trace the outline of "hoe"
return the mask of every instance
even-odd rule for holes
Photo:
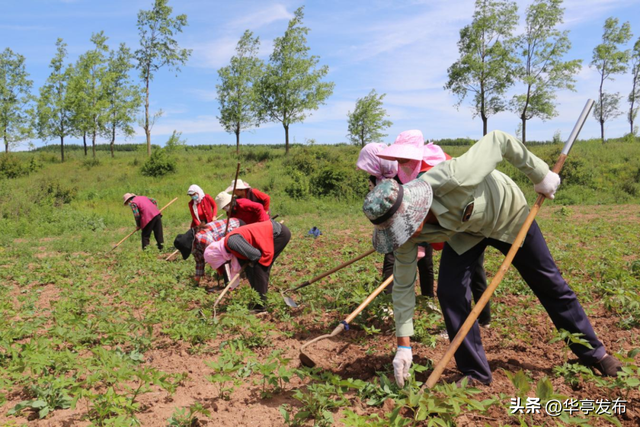
[[[349,330],[349,323],[378,295],[393,281],[393,276],[390,276],[370,295],[344,320],[329,334],[322,335],[304,344],[300,349],[299,357],[302,365],[309,367],[314,367],[318,364],[304,351],[310,345],[321,340],[333,337],[339,334],[344,330]]]

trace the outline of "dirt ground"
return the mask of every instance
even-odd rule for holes
[[[293,391],[304,384],[295,375],[283,392],[266,399],[261,398],[259,385],[247,380],[235,390],[229,400],[218,399],[215,386],[205,378],[213,372],[204,362],[215,359],[215,354],[193,354],[187,345],[175,344],[168,340],[145,354],[145,363],[168,373],[188,373],[188,377],[172,396],[155,386],[152,392],[142,395],[139,400],[145,408],[136,415],[142,426],[164,426],[177,407],[186,407],[197,401],[211,411],[211,417],[200,417],[199,426],[283,426],[284,422],[278,408],[285,403],[298,408],[301,404],[292,397]],[[508,399],[515,396],[516,391],[506,372],[526,371],[533,379],[533,384],[545,376],[552,381],[554,392],[576,399],[604,399],[627,398],[626,413],[617,417],[624,427],[640,426],[640,390],[632,390],[625,396],[613,395],[611,390],[599,388],[591,382],[581,382],[577,388],[572,388],[553,372],[554,367],[562,364],[567,357],[569,361],[575,361],[573,354],[566,352],[563,342],[548,344],[553,335],[553,327],[545,312],[538,312],[527,318],[504,320],[525,325],[528,342],[522,342],[516,336],[512,341],[506,340],[495,327],[481,329],[484,346],[493,374],[493,383],[488,386],[477,386],[481,393],[474,397],[479,400],[487,399],[503,394]],[[355,378],[367,381],[377,377],[379,372],[389,372],[395,347],[391,329],[386,327],[377,335],[369,336],[357,324],[335,338],[321,341],[308,349],[320,367],[344,378]],[[319,317],[303,313],[302,308],[292,310],[291,321],[281,322],[270,314],[263,315],[262,321],[272,324],[275,331],[290,331],[291,339],[279,334],[271,340],[273,346],[256,350],[259,357],[266,356],[276,349],[283,350],[284,356],[291,359],[291,367],[299,366],[299,347],[309,340],[331,331],[331,326],[340,320],[334,313],[326,312]],[[622,330],[617,326],[618,319],[603,309],[591,309],[590,319],[599,337],[608,348],[629,350],[638,338],[638,329]],[[91,423],[82,418],[87,411],[87,402],[80,400],[75,410],[57,410],[46,419],[40,420],[33,414],[28,418],[0,416],[0,426],[25,425],[30,426],[87,426]],[[504,406],[494,405],[487,414],[468,413],[457,420],[460,426],[477,426],[518,425],[517,420],[509,416]],[[447,349],[449,342],[446,337],[439,337],[434,349],[418,343],[414,344],[414,361],[424,365],[439,361]],[[526,304],[525,297],[506,295],[493,300],[494,306],[511,307],[520,304]],[[606,214],[607,208],[595,207],[589,212],[576,213],[572,220],[587,222]],[[46,310],[49,303],[57,298],[53,286],[46,286],[36,307]],[[452,382],[461,377],[452,361],[439,381]],[[617,207],[612,216],[637,216],[637,206]],[[350,408],[358,413],[384,413],[384,408],[371,408],[362,403]],[[542,425],[555,425],[552,418],[541,415],[534,418],[536,423]],[[11,395],[3,408],[11,408],[22,399],[19,395]],[[208,347],[215,349],[228,337],[220,336],[213,342],[207,343]],[[604,426],[609,425],[605,420],[593,418],[591,422],[595,425]],[[306,325],[306,333],[296,332],[295,324]],[[424,382],[430,371],[417,377]],[[542,215],[553,215],[553,211],[549,210]],[[339,411],[335,418],[340,419]]]

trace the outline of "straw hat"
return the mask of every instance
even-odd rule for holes
[[[235,188],[237,190],[250,189],[251,187],[248,183],[238,178],[237,183],[237,184]],[[234,188],[234,184],[235,180],[232,180],[230,186],[226,188],[225,192],[232,192]]]
[[[123,204],[126,204],[128,200],[133,198],[137,196],[133,193],[125,193],[123,197]]]
[[[224,191],[219,193],[218,194],[215,198],[215,201],[218,211],[220,211],[225,207],[231,203],[232,197],[229,193],[228,193]]]

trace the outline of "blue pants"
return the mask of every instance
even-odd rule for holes
[[[591,365],[603,358],[606,353],[604,346],[598,339],[586,315],[575,294],[562,277],[550,253],[543,236],[535,220],[528,232],[523,245],[517,252],[513,261],[514,266],[545,308],[557,329],[564,329],[572,333],[582,333],[593,349],[577,344],[570,345],[570,349],[586,364]],[[438,286],[438,296],[450,341],[453,339],[471,311],[471,297],[470,282],[474,267],[487,246],[492,246],[506,255],[512,245],[493,239],[487,238],[460,256],[446,243],[441,258]],[[478,323],[476,321],[455,354],[456,363],[462,373],[484,383],[490,383],[492,379],[491,371],[482,345]]]

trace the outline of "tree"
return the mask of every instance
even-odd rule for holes
[[[117,51],[112,51],[109,58],[106,79],[105,94],[108,105],[105,120],[105,134],[110,140],[111,157],[114,157],[114,147],[116,135],[119,131],[127,138],[135,134],[132,124],[136,120],[135,115],[142,102],[140,88],[130,81],[129,73],[133,66],[131,61],[133,56],[124,43],[121,43]]]
[[[84,135],[92,136],[92,152],[94,159],[96,156],[96,136],[105,134],[109,102],[107,95],[107,59],[106,55],[109,49],[106,44],[107,38],[102,31],[92,35],[91,40],[95,47],[79,57],[73,88],[74,104],[74,122]],[[85,138],[85,156],[86,154],[86,136]]]
[[[182,32],[182,28],[187,25],[187,17],[184,13],[173,18],[171,16],[173,10],[168,4],[168,0],[155,0],[152,9],[148,11],[141,10],[138,14],[137,26],[140,38],[140,49],[136,50],[135,56],[138,63],[137,67],[140,71],[140,75],[145,87],[145,110],[144,127],[147,144],[147,155],[151,156],[151,129],[154,121],[149,116],[149,85],[155,73],[164,66],[174,68],[176,72],[180,70],[179,65],[185,65],[191,53],[192,49],[181,49],[174,38],[174,34]]]
[[[628,115],[628,120],[630,124],[630,135],[635,135],[637,131],[634,126],[634,121],[638,112],[638,107],[636,103],[640,98],[640,37],[635,44],[631,56],[632,64],[631,62],[632,78],[632,89],[629,95],[628,100],[630,104],[630,107]]]
[[[289,128],[291,124],[303,122],[309,111],[318,109],[333,92],[334,83],[321,81],[328,72],[328,66],[316,67],[319,61],[317,56],[310,56],[306,38],[310,28],[302,26],[303,12],[303,6],[294,11],[294,16],[290,21],[283,37],[279,37],[274,40],[274,49],[264,74],[259,83],[259,92],[261,111],[261,117],[266,117],[271,121],[281,122],[285,131],[286,154],[289,152]]]
[[[57,51],[49,66],[52,70],[44,85],[40,89],[40,95],[37,106],[37,122],[36,126],[39,138],[46,141],[56,138],[60,138],[61,160],[64,163],[64,138],[72,134],[71,119],[71,109],[69,95],[69,85],[73,70],[70,64],[65,67],[65,62],[67,54],[66,43],[59,37],[56,43]]]
[[[476,0],[472,23],[461,30],[458,45],[460,57],[448,70],[448,81],[444,87],[457,96],[459,100],[456,106],[460,105],[470,91],[473,95],[473,117],[479,115],[483,122],[483,136],[488,132],[487,126],[488,117],[505,109],[506,105],[503,98],[504,93],[513,83],[512,69],[516,60],[512,55],[510,46],[513,32],[518,20],[516,3],[506,0]]]
[[[260,123],[258,109],[257,83],[261,76],[264,64],[257,56],[259,48],[259,37],[253,37],[253,33],[247,29],[239,41],[236,48],[236,56],[232,57],[230,65],[218,70],[220,84],[216,85],[218,100],[220,104],[220,115],[219,120],[225,131],[236,134],[236,154],[239,154],[240,134],[242,130],[258,126]]]
[[[568,31],[561,32],[555,28],[563,22],[564,9],[561,8],[562,0],[535,0],[527,9],[524,33],[517,38],[516,47],[519,51],[521,60],[515,70],[515,77],[524,83],[526,90],[524,94],[515,95],[511,103],[512,110],[518,114],[521,120],[522,141],[526,144],[526,122],[536,116],[544,121],[557,116],[556,105],[556,91],[565,88],[574,91],[575,75],[581,69],[581,60],[562,61],[563,56],[570,50],[571,46],[568,36]]]
[[[599,97],[594,109],[594,118],[600,123],[601,133],[601,139],[604,144],[605,140],[604,124],[609,120],[620,115],[619,106],[621,95],[618,93],[611,94],[604,91],[604,82],[607,80],[613,80],[613,75],[623,73],[626,71],[629,58],[629,50],[623,51],[619,50],[618,46],[628,42],[631,38],[630,23],[626,22],[619,27],[617,18],[608,18],[605,22],[602,43],[596,46],[593,51],[592,61],[590,65],[595,68],[601,76],[599,90]]]
[[[31,91],[33,81],[29,79],[29,75],[26,69],[24,56],[13,52],[10,48],[6,48],[0,55],[0,131],[5,147],[5,152],[9,152],[10,147],[31,137],[31,112],[29,106],[32,100]]]
[[[348,112],[348,137],[352,143],[358,144],[362,147],[368,143],[377,141],[388,135],[382,133],[382,130],[391,126],[393,122],[386,120],[387,114],[382,101],[386,94],[377,95],[375,89],[373,89],[366,97],[357,99],[354,113]]]

